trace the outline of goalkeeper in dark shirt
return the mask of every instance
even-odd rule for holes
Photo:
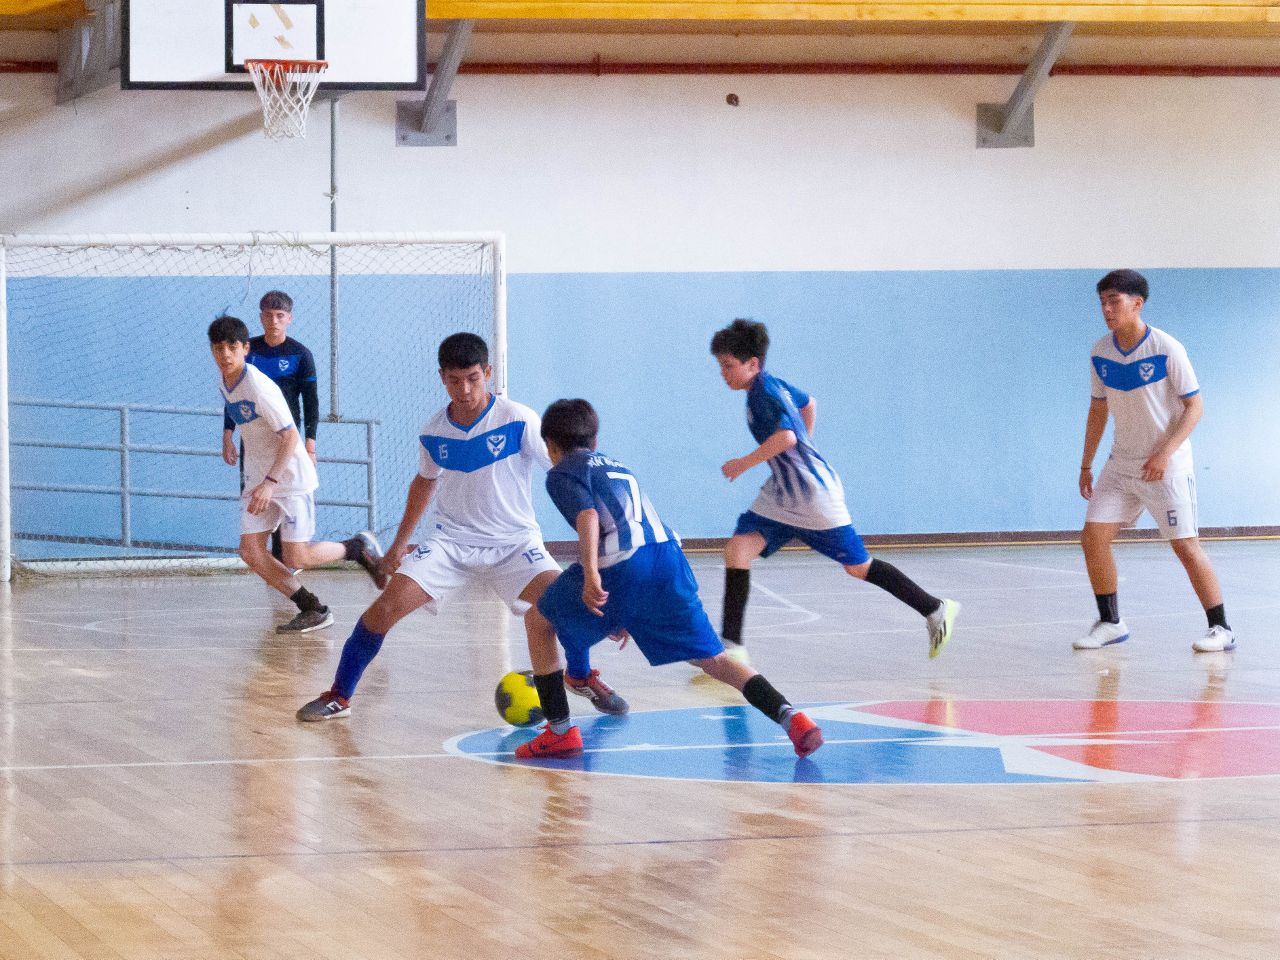
[[[299,432],[305,439],[305,449],[314,464],[316,460],[316,440],[319,417],[319,403],[315,362],[309,349],[293,338],[286,336],[286,331],[292,320],[293,299],[285,292],[273,290],[266,293],[260,300],[260,317],[264,333],[250,339],[250,351],[247,361],[269,377],[281,389]],[[233,437],[235,423],[228,417],[224,417],[223,458],[228,465],[237,465],[238,453]],[[273,539],[272,548],[278,557],[279,537]]]

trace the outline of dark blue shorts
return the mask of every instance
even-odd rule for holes
[[[794,538],[799,540],[816,551],[846,566],[856,566],[869,562],[870,556],[860,536],[852,525],[820,530],[798,528],[766,518],[748,510],[739,517],[734,535],[758,533],[765,539],[766,545],[761,556],[767,558]]]
[[[548,588],[536,606],[553,625],[565,650],[584,650],[620,629],[627,629],[651,666],[717,656],[724,648],[700,601],[694,576],[679,545],[673,541],[642,546],[627,560],[601,571],[603,586],[609,595],[602,618],[591,612],[581,600],[584,581],[582,565],[574,563]]]

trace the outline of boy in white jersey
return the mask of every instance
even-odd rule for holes
[[[464,583],[486,583],[517,616],[525,617],[561,571],[547,551],[533,510],[531,476],[534,466],[551,467],[538,416],[531,409],[488,391],[491,370],[486,342],[472,333],[458,333],[444,339],[438,351],[439,373],[451,402],[426,422],[419,438],[420,468],[410,485],[404,515],[381,567],[392,579],[379,598],[362,616],[344,647],[332,687],[297,711],[298,720],[315,721],[347,716],[359,678],[380,649],[387,631],[420,606],[435,614],[439,604]],[[565,685],[605,713],[625,714],[628,705],[588,666],[584,676],[565,677]],[[434,530],[409,556],[410,540],[429,503],[436,502]]]
[[[716,357],[723,378],[731,390],[747,391],[748,427],[759,446],[747,455],[727,461],[721,473],[731,481],[758,464],[768,463],[771,474],[749,511],[742,514],[725,549],[726,574],[722,633],[731,654],[746,661],[741,629],[750,587],[750,566],[755,557],[771,555],[794,538],[841,564],[847,573],[887,591],[926,618],[929,656],[935,658],[950,638],[959,603],[929,595],[893,565],[871,558],[850,520],[840,478],[814,447],[811,438],[816,420],[816,400],[764,370],[769,338],[764,324],[738,318],[711,338],[711,353]]]
[[[1198,539],[1197,508],[1190,435],[1204,412],[1198,383],[1184,347],[1167,333],[1147,325],[1140,315],[1149,293],[1148,281],[1134,270],[1115,270],[1096,284],[1103,315],[1110,333],[1095,344],[1091,356],[1091,402],[1087,420],[1079,488],[1088,505],[1081,541],[1100,616],[1087,635],[1072,644],[1077,649],[1093,649],[1127,640],[1130,632],[1118,614],[1117,577],[1112,544],[1121,527],[1132,526],[1146,508],[1186,570],[1206,613],[1209,631],[1192,646],[1199,653],[1234,649],[1235,638],[1226,621],[1221,591],[1215,572]],[[1110,415],[1116,419],[1112,451],[1095,484],[1091,466]]]
[[[377,566],[382,554],[373,535],[365,531],[343,542],[311,542],[315,529],[314,491],[318,486],[317,470],[301,444],[291,412],[278,385],[246,361],[250,349],[248,328],[239,318],[224,316],[213,321],[208,330],[211,352],[221,374],[220,389],[226,417],[240,428],[244,452],[240,553],[245,563],[269,585],[298,605],[299,613],[287,623],[277,627],[278,632],[308,632],[332,625],[333,616],[327,607],[300,583],[293,572],[345,559],[360,563],[380,587],[386,583]],[[279,530],[283,545],[283,563],[272,556],[266,544],[270,533]]]

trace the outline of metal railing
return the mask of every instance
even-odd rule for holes
[[[90,443],[77,441],[11,438],[10,446],[19,447],[116,453],[119,457],[119,482],[118,486],[86,484],[12,482],[12,490],[112,495],[120,497],[120,538],[46,534],[14,531],[12,539],[52,541],[166,550],[200,550],[219,553],[235,553],[237,548],[165,541],[135,540],[132,527],[132,498],[137,497],[195,500],[239,501],[240,493],[134,488],[131,479],[131,457],[135,454],[154,454],[221,458],[221,450],[203,448],[132,443],[130,435],[131,413],[216,417],[220,422],[224,416],[223,409],[191,408],[137,404],[112,404],[26,399],[10,399],[10,407],[25,407],[116,412],[119,422],[119,439],[117,443]],[[356,508],[366,510],[368,529],[375,529],[377,505],[375,459],[377,421],[370,419],[343,419],[338,423],[364,426],[366,454],[365,458],[322,457],[318,463],[365,466],[366,500],[317,499],[317,505]]]

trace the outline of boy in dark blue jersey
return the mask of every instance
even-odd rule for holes
[[[762,676],[727,655],[698,598],[697,585],[675,534],[664,524],[627,466],[595,451],[599,420],[587,400],[558,400],[544,412],[541,428],[553,466],[547,477],[547,489],[558,509],[579,534],[579,560],[550,585],[526,620],[535,681],[548,726],[531,741],[516,748],[518,759],[575,755],[583,750],[580,730],[571,724],[556,636],[565,650],[571,675],[583,675],[590,647],[606,637],[629,634],[653,667],[685,660],[742,692],[746,700],[785,729],[799,757],[805,757],[822,745],[821,730],[803,713],[798,711]]]
[[[769,338],[764,324],[738,318],[711,338],[711,353],[716,357],[723,378],[730,389],[747,391],[748,426],[759,447],[745,456],[729,460],[722,467],[722,474],[731,481],[758,464],[767,462],[772,472],[750,510],[742,514],[725,549],[726,574],[722,632],[732,655],[744,662],[748,659],[742,643],[742,628],[750,584],[750,564],[757,556],[768,557],[794,538],[841,564],[849,575],[882,588],[927,618],[930,657],[936,657],[950,638],[959,603],[931,596],[891,564],[871,558],[850,519],[840,478],[813,445],[811,437],[816,421],[816,401],[809,395],[764,370]]]

